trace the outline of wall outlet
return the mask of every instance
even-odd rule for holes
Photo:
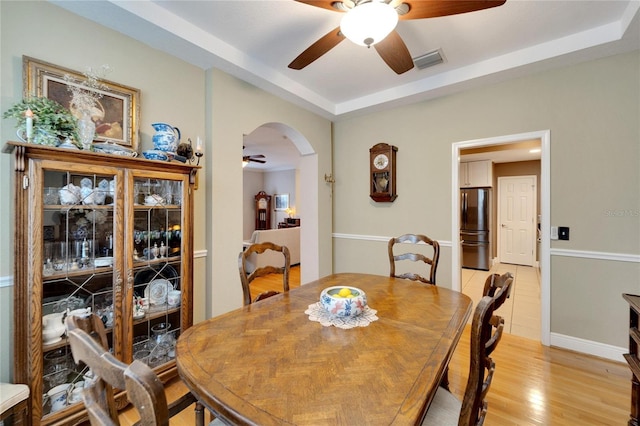
[[[550,238],[553,240],[558,240],[558,227],[554,226],[551,226],[550,229]]]
[[[558,238],[561,240],[569,240],[569,232],[570,228],[568,227],[558,227]]]

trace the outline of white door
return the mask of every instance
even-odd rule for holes
[[[498,184],[499,200],[498,213],[499,250],[500,262],[514,264],[533,266],[535,261],[536,225],[535,221],[537,185],[536,176],[519,176],[515,177],[498,177]]]

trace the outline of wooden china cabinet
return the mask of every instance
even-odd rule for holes
[[[110,348],[117,358],[126,363],[138,358],[153,367],[163,381],[175,376],[175,340],[193,321],[192,299],[193,273],[193,186],[197,167],[177,162],[163,162],[8,141],[3,152],[15,154],[15,203],[14,380],[30,386],[31,424],[77,424],[87,419],[83,403],[73,390],[92,380],[91,370],[73,362],[65,333],[64,321],[68,315],[80,315],[89,311],[100,316],[107,329]],[[120,408],[127,403],[121,391],[118,398]]]

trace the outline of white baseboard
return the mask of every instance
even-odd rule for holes
[[[624,353],[628,353],[628,349],[624,348],[574,337],[551,332],[550,337],[550,345],[603,358],[619,362],[626,362],[623,356]]]

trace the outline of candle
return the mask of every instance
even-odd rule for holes
[[[26,136],[27,142],[31,142],[32,141],[33,131],[33,112],[32,112],[29,107],[25,113],[26,119]]]
[[[203,154],[203,150],[202,141],[200,137],[198,135],[196,145],[196,155],[202,156],[201,155]]]

